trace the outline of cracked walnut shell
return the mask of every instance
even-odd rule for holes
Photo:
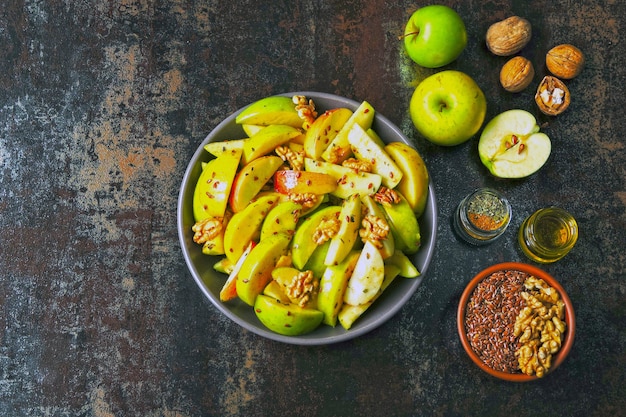
[[[546,56],[546,65],[549,71],[557,77],[564,79],[571,79],[577,76],[583,68],[585,59],[582,51],[578,48],[570,44],[562,44],[556,46],[549,50]]]
[[[527,59],[521,56],[516,56],[511,59],[506,63],[505,63],[500,72],[500,82],[504,89],[507,91],[515,93],[522,91],[531,83],[535,74],[534,68],[531,62]]]
[[[489,50],[494,54],[500,56],[509,56],[518,52],[526,46],[530,40],[532,35],[532,28],[530,22],[523,18],[516,16],[511,17],[493,24],[488,28],[486,35],[486,44]]]
[[[551,76],[545,76],[539,85],[535,97],[536,103],[541,111],[546,115],[555,116],[566,110],[570,103],[570,92],[563,82],[558,78]]]

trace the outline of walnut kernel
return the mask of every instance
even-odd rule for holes
[[[566,110],[570,103],[570,92],[563,82],[557,78],[552,76],[545,76],[539,85],[535,96],[535,100],[540,110],[547,115],[555,116]]]
[[[532,34],[532,28],[530,22],[523,18],[516,16],[511,17],[493,24],[489,27],[486,36],[486,43],[489,50],[496,55],[501,56],[510,56],[520,51],[530,41]]]
[[[549,71],[557,77],[564,79],[571,79],[577,76],[583,68],[585,59],[582,51],[578,48],[570,44],[562,44],[556,46],[549,50],[546,56],[546,65]]]
[[[500,80],[501,84],[506,91],[516,93],[525,89],[531,82],[535,74],[534,68],[531,62],[527,59],[521,56],[516,56],[509,60],[502,68],[500,74]]]

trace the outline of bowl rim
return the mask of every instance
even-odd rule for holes
[[[515,382],[525,382],[543,379],[559,367],[568,355],[573,345],[576,331],[575,326],[575,313],[571,300],[559,282],[547,272],[533,265],[517,262],[504,262],[493,265],[482,270],[471,279],[462,293],[457,310],[457,330],[462,346],[474,364],[487,373],[499,379]],[[565,338],[559,351],[554,355],[551,367],[544,377],[540,378],[535,375],[529,375],[521,373],[515,374],[495,370],[486,365],[473,350],[469,343],[465,328],[465,308],[473,291],[482,280],[494,273],[502,270],[514,270],[528,273],[541,279],[557,290],[564,304],[565,312],[565,320],[567,327]]]
[[[420,249],[419,253],[424,251],[424,259],[420,277],[410,279],[416,283],[409,290],[402,294],[398,300],[377,319],[339,334],[335,334],[324,337],[315,337],[315,332],[299,336],[288,336],[275,333],[268,329],[264,328],[262,324],[254,325],[238,315],[216,297],[205,284],[186,247],[187,243],[186,230],[183,220],[183,213],[188,184],[193,173],[194,168],[205,151],[204,146],[218,136],[220,131],[232,123],[236,117],[249,104],[238,109],[216,125],[200,143],[190,159],[182,179],[177,204],[177,225],[179,241],[188,271],[203,294],[220,312],[246,330],[268,339],[289,344],[302,345],[328,345],[353,339],[370,332],[385,323],[401,309],[421,284],[431,263],[435,250],[438,219],[438,215],[436,199],[432,177],[429,178],[427,210],[429,206],[432,213],[431,221],[432,225],[428,235],[422,234],[422,239],[427,240],[429,245]],[[308,97],[318,98],[322,101],[328,100],[340,102],[354,110],[359,106],[361,102],[329,93],[317,92],[303,90],[272,95],[287,96],[302,95]],[[414,148],[414,145],[396,125],[377,111],[374,118],[394,132],[394,139],[401,141]]]

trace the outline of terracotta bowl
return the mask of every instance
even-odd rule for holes
[[[420,277],[413,279],[397,279],[360,319],[347,331],[338,326],[332,327],[323,325],[311,333],[300,336],[284,336],[271,332],[259,321],[251,307],[236,299],[225,303],[219,300],[219,293],[227,276],[213,270],[213,264],[221,257],[213,257],[202,254],[200,246],[194,243],[191,228],[194,222],[192,204],[194,188],[200,174],[202,163],[208,161],[210,156],[203,148],[209,142],[245,137],[242,127],[235,123],[235,117],[242,109],[223,119],[198,146],[188,165],[180,189],[177,211],[177,224],[181,249],[188,268],[199,289],[204,295],[220,312],[245,329],[266,338],[285,343],[305,345],[325,345],[344,341],[360,336],[373,330],[391,318],[411,297],[420,285],[427,271],[434,252],[437,226],[437,213],[436,200],[432,183],[429,186],[428,202],[424,213],[420,219],[422,245],[419,251],[410,257],[414,264],[422,273]],[[354,111],[361,102],[342,97],[325,93],[304,91],[282,94],[286,96],[302,95],[313,99],[319,112],[339,107],[347,107]],[[372,126],[384,142],[400,141],[413,146],[410,140],[391,121],[377,112]]]
[[[512,373],[496,370],[484,363],[479,356],[473,349],[468,339],[466,328],[466,307],[471,297],[473,292],[480,282],[494,273],[501,271],[521,271],[541,279],[558,291],[561,299],[564,303],[566,328],[561,347],[558,352],[553,355],[551,366],[543,378],[556,370],[563,362],[569,353],[574,342],[575,332],[575,315],[571,301],[561,285],[548,273],[534,266],[521,263],[510,262],[493,265],[487,268],[476,275],[469,283],[462,294],[457,311],[457,329],[463,348],[475,364],[485,372],[497,378],[508,381],[524,382],[541,379],[535,375],[529,375],[522,373]]]

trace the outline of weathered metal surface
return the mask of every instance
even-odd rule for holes
[[[533,415],[541,409],[564,415],[618,415],[625,412],[625,232],[624,81],[626,3],[619,1],[441,1],[457,9],[467,24],[470,44],[460,58],[449,66],[474,76],[488,98],[488,118],[512,107],[535,112],[553,141],[553,155],[538,174],[521,181],[497,181],[480,165],[475,140],[448,150],[429,144],[415,132],[408,116],[408,102],[415,83],[433,71],[419,69],[407,59],[397,38],[409,16],[421,3],[341,0],[334,2],[166,1],[22,0],[0,5],[0,394],[0,414],[14,416],[93,416],[388,415]],[[219,314],[201,295],[186,270],[178,244],[175,221],[177,193],[187,161],[205,135],[232,111],[262,96],[294,90],[317,90],[368,101],[404,130],[423,155],[435,184],[440,216],[437,251],[423,285],[396,317],[374,332],[352,341],[328,347],[295,347],[276,343],[251,335]],[[498,261],[526,261],[515,243],[515,233],[525,215],[552,203],[570,210],[580,223],[580,241],[566,259],[545,268],[560,280],[575,304],[578,322],[576,342],[568,360],[552,375],[537,383],[520,385],[495,381],[473,366],[463,352],[455,331],[455,308],[464,285],[480,269]],[[555,118],[540,116],[533,103],[533,87],[517,95],[502,92],[497,75],[505,60],[488,53],[483,38],[490,23],[514,14],[526,17],[533,25],[533,40],[521,53],[535,62],[537,83],[545,73],[544,55],[556,43],[573,43],[582,49],[588,61],[581,75],[568,83],[573,98],[569,110]],[[449,217],[458,201],[473,188],[492,185],[507,195],[514,208],[514,220],[503,238],[487,248],[474,249],[457,240],[450,229]]]

